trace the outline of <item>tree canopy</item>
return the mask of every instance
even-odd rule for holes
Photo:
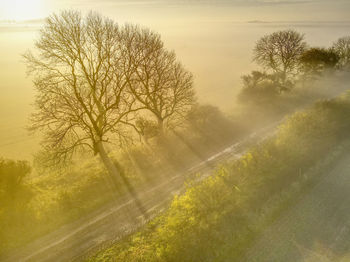
[[[107,154],[103,144],[113,142],[122,142],[133,137],[131,126],[139,132],[139,119],[151,115],[158,121],[158,126],[162,131],[164,122],[170,123],[188,111],[194,100],[194,93],[192,75],[177,61],[175,53],[166,50],[160,36],[146,28],[130,25],[120,26],[111,20],[91,11],[85,18],[77,11],[64,11],[59,14],[54,14],[47,18],[39,39],[35,45],[35,53],[27,52],[24,56],[30,74],[34,75],[34,84],[37,90],[37,95],[35,103],[36,111],[32,118],[32,130],[39,130],[45,134],[44,145],[47,152],[53,152],[51,158],[55,163],[70,159],[77,151],[89,149],[100,156],[107,169],[115,178],[119,172]]]
[[[24,161],[5,160],[0,158],[0,198],[11,196],[13,196],[19,188],[22,183],[23,183],[23,179],[31,172],[31,168],[28,162]],[[2,194],[7,194],[7,196],[2,196]]]
[[[175,53],[165,49],[159,35],[147,29],[141,28],[139,26],[127,25],[123,29],[126,43],[129,61],[133,72],[132,83],[129,87],[131,92],[140,105],[146,109],[153,116],[157,122],[160,133],[163,132],[164,125],[174,127],[174,124],[179,124],[179,119],[184,119],[186,113],[189,111],[195,100],[193,85],[193,75],[188,71],[177,61]]]
[[[339,60],[339,57],[336,52],[331,49],[321,48],[311,48],[307,50],[302,54],[300,59],[303,71],[306,74],[321,74],[324,70],[329,69],[335,68]]]
[[[296,74],[299,64],[299,58],[304,52],[306,48],[306,43],[304,40],[304,36],[296,31],[292,30],[285,30],[283,31],[278,31],[268,35],[266,35],[259,39],[253,51],[253,60],[263,67],[264,69],[272,71],[273,73],[281,75],[282,84],[290,75]]]

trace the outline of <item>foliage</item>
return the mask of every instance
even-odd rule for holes
[[[101,166],[98,161],[90,161],[83,163],[80,161],[77,168],[67,168],[63,171],[43,170],[41,174],[34,173],[28,176],[29,165],[23,161],[2,160],[0,167],[1,173],[0,194],[0,253],[1,255],[8,250],[23,245],[36,238],[57,228],[62,225],[73,221],[89,213],[104,204],[112,200],[113,193],[107,188],[104,180],[105,174]],[[14,190],[6,191],[3,190],[7,188],[15,188],[15,194],[9,194]],[[9,175],[10,179],[4,179],[3,173]]]
[[[101,261],[117,258],[122,261],[187,261],[199,258],[204,261],[219,257],[231,250],[236,255],[252,230],[250,224],[252,210],[258,210],[265,200],[276,194],[293,179],[297,180],[295,165],[306,169],[325,153],[325,149],[340,140],[339,123],[345,117],[339,101],[335,102],[320,102],[319,109],[289,119],[290,127],[284,126],[276,140],[270,141],[254,149],[239,161],[221,168],[216,175],[204,181],[199,185],[189,184],[186,195],[176,198],[168,212],[150,224],[146,231],[130,238],[131,243],[123,243],[98,257]],[[137,108],[143,103],[151,112],[154,108],[145,102],[155,99],[152,95],[158,90],[164,90],[156,96],[155,108],[166,101],[165,115],[174,104],[175,94],[171,94],[168,84],[158,86],[159,82],[178,82],[185,90],[180,91],[180,108],[166,120],[182,128],[173,129],[163,138],[157,119],[149,118],[148,114],[135,114],[119,124],[133,127],[143,139],[142,143],[131,146],[127,143],[124,151],[117,149],[112,157],[123,177],[136,187],[148,182],[167,178],[163,171],[175,166],[184,169],[199,159],[207,159],[210,154],[238,138],[248,129],[243,128],[244,123],[231,121],[218,108],[208,105],[193,105],[192,75],[175,59],[174,53],[165,50],[159,36],[146,29],[126,25],[122,30],[131,36],[129,44],[139,52],[145,51],[141,57],[149,59],[150,68],[136,70],[139,61],[117,61],[107,82],[132,79],[136,89],[128,89],[126,100],[131,99],[131,105]],[[64,224],[80,218],[111,200],[114,195],[110,190],[106,190],[105,173],[100,164],[95,161],[82,167],[81,160],[73,159],[78,168],[67,167],[64,171],[41,169],[40,175],[24,182],[20,170],[29,170],[22,161],[14,165],[24,169],[13,169],[0,179],[0,204],[8,203],[0,207],[0,252],[27,242]],[[120,108],[113,107],[120,90],[108,89],[102,80],[88,92],[91,79],[84,72],[85,63],[81,61],[77,68],[70,64],[80,80],[79,85],[75,86],[65,78],[72,72],[67,72],[63,75],[67,85],[54,81],[60,74],[28,55],[32,68],[37,74],[36,84],[39,89],[50,91],[37,98],[45,112],[36,116],[39,123],[49,116],[58,117],[47,108],[58,109],[58,115],[69,106],[75,107],[67,112],[70,118],[63,118],[58,122],[50,122],[48,141],[58,145],[69,146],[72,136],[64,141],[67,129],[77,139],[87,131],[92,137],[92,143],[86,146],[96,151],[95,136],[112,130],[103,142],[107,142],[111,134],[116,135],[116,118]],[[63,20],[58,15],[49,18],[46,30],[53,30],[56,34],[44,33],[37,44],[43,50],[41,59],[58,64],[74,57],[77,42],[57,39],[67,45],[63,50],[52,37],[63,34],[66,38],[77,32],[68,28],[82,26],[86,35],[82,44],[89,43],[82,60],[89,59],[87,53],[98,47],[94,42],[107,44],[110,37],[118,43],[120,35],[110,35],[108,30],[117,29],[112,21],[91,13],[82,23],[80,14],[68,12]],[[245,97],[266,106],[278,95],[281,101],[282,93],[291,89],[294,83],[289,79],[285,79],[285,72],[292,72],[296,68],[283,70],[280,63],[271,73],[254,72],[250,75],[243,77]],[[142,75],[119,74],[119,62],[133,65],[134,69]],[[105,111],[101,109],[93,95],[95,87],[99,96],[104,96],[107,89],[113,94],[104,98]],[[81,97],[87,103],[92,119],[92,131],[86,123],[90,121],[89,112],[75,108]],[[142,80],[152,74],[150,87],[134,83]],[[158,41],[160,49],[143,45],[152,39]],[[164,63],[169,78],[157,75]],[[3,192],[16,192],[16,199],[10,200],[3,197],[12,195]],[[104,74],[111,64],[101,61]],[[109,44],[103,51],[117,52]],[[60,99],[67,94],[73,95],[72,100]],[[56,57],[65,51],[71,52],[69,56]],[[100,60],[99,51],[95,51],[97,56],[93,62]],[[285,164],[288,159],[293,159],[289,168]],[[134,54],[124,46],[120,50]],[[54,48],[44,48],[49,42]],[[309,121],[316,124],[309,129]],[[101,32],[97,29],[102,26],[106,29]],[[132,99],[129,90],[136,96]],[[324,118],[316,115],[317,110]],[[78,97],[73,91],[78,89]],[[64,26],[56,28],[62,22]],[[335,117],[337,107],[339,115]],[[328,127],[331,121],[333,128]],[[327,134],[329,139],[324,139]]]
[[[143,117],[139,117],[136,121],[135,123],[135,127],[140,136],[141,139],[147,144],[148,144],[149,139],[156,137],[159,135],[159,131],[157,122],[152,120],[147,119]]]
[[[243,131],[237,122],[235,122],[230,119],[218,108],[214,106],[210,105],[196,105],[189,112],[186,117],[186,126],[183,131],[183,135],[188,138],[193,140],[193,141],[199,148],[202,144],[212,148],[219,145],[227,145],[227,143],[239,137]],[[206,151],[203,147],[202,150],[204,152]]]
[[[340,58],[336,52],[332,49],[320,48],[310,48],[303,53],[300,58],[301,65],[301,69],[305,76],[306,75],[321,75],[324,71],[328,69],[329,70],[334,69],[338,62]]]
[[[0,159],[0,252],[6,244],[5,241],[6,232],[9,228],[11,229],[24,219],[28,218],[30,212],[28,209],[28,205],[33,196],[33,192],[29,186],[24,183],[25,179],[31,171],[31,168],[26,161],[17,161]]]
[[[274,74],[269,74],[258,71],[252,71],[251,74],[242,76],[243,86],[241,91],[238,96],[239,102],[252,102],[258,104],[265,104],[271,102],[276,99],[278,95],[284,92],[291,90],[294,84],[289,80],[283,81],[281,75],[276,73]]]
[[[239,257],[254,233],[254,221],[265,212],[265,205],[272,197],[277,197],[292,184],[300,181],[308,170],[327,155],[334,147],[346,138],[350,125],[350,94],[336,99],[322,101],[306,111],[294,114],[280,127],[276,136],[253,148],[239,160],[229,163],[216,171],[212,176],[206,179],[199,184],[189,184],[185,194],[174,199],[168,211],[161,215],[144,230],[130,237],[127,241],[117,244],[93,257],[90,261],[225,261]]]
[[[14,180],[21,182],[16,186],[18,194],[16,198],[10,201],[6,200],[6,205],[13,207],[13,212],[8,209],[4,209],[5,199],[2,194],[2,187],[9,187],[12,183],[10,179],[1,179],[0,194],[1,207],[0,212],[1,243],[0,254],[8,250],[24,244],[65,224],[82,218],[86,215],[99,208],[106,205],[114,199],[116,195],[106,184],[106,174],[103,167],[97,158],[92,159],[88,157],[73,159],[71,164],[60,169],[45,166],[41,160],[47,153],[39,154],[35,162],[34,171],[31,175],[20,179],[23,176],[13,176]],[[188,115],[186,127],[177,133],[187,144],[179,143],[180,138],[174,135],[168,136],[164,145],[160,145],[154,136],[150,138],[149,145],[136,144],[130,145],[123,150],[114,150],[110,157],[117,160],[124,178],[136,190],[143,186],[148,186],[153,183],[160,183],[172,174],[171,166],[168,159],[164,159],[164,155],[169,155],[173,164],[183,169],[192,165],[194,160],[198,160],[195,154],[200,152],[201,157],[209,156],[211,152],[226,144],[231,140],[237,137],[238,133],[231,131],[235,128],[232,123],[219,109],[212,106],[199,106]],[[150,122],[143,123],[146,132],[154,132],[156,123]],[[127,190],[124,184],[118,186],[118,196],[122,195]],[[215,135],[220,131],[219,141]],[[6,177],[15,173],[6,172]],[[6,199],[10,199],[10,194],[6,194]],[[13,161],[3,161],[3,162],[16,163]]]
[[[19,189],[23,184],[23,181],[26,176],[31,172],[31,168],[28,162],[24,161],[17,161],[0,159],[0,193],[3,195],[7,195],[14,196]],[[4,197],[2,195],[1,199]]]

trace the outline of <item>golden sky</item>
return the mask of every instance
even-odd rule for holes
[[[85,11],[93,9],[113,18],[119,18],[123,20],[142,22],[147,18],[160,19],[168,17],[177,17],[180,19],[182,15],[188,15],[189,12],[193,12],[196,16],[201,15],[203,19],[215,16],[221,19],[227,19],[236,21],[263,20],[274,21],[289,20],[298,21],[296,20],[335,21],[339,21],[350,20],[350,0],[99,0],[0,0],[0,20],[24,20],[44,18],[54,11],[73,8]]]

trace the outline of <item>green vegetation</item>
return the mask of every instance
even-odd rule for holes
[[[309,171],[328,156],[337,146],[348,138],[348,131],[350,127],[350,96],[347,94],[336,99],[321,101],[306,111],[297,113],[287,119],[285,123],[281,125],[276,136],[263,142],[246,153],[241,159],[225,165],[217,170],[214,174],[197,185],[189,184],[185,194],[174,199],[168,211],[159,216],[142,231],[92,257],[89,261],[226,261],[239,257],[258,231],[260,226],[256,224],[260,217],[269,217],[272,211],[278,209],[278,200],[275,207],[268,209],[271,199],[284,199],[285,194],[294,187],[300,187]],[[316,176],[323,172],[319,171]]]
[[[0,225],[1,223],[0,232],[0,239],[3,240],[12,236],[13,232],[9,234],[8,230],[13,229],[13,225],[19,225],[18,221],[25,221],[29,215],[28,204],[33,195],[28,185],[24,183],[25,178],[27,177],[31,170],[31,169],[28,163],[24,161],[16,161],[0,159]],[[4,249],[5,241],[0,241],[0,250]]]
[[[86,164],[77,169],[66,170],[63,175],[58,172],[48,171],[40,175],[29,175],[30,169],[28,163],[20,161],[16,162],[7,160],[0,160],[0,198],[0,254],[9,249],[20,246],[41,235],[49,232],[61,225],[76,219],[100,206],[111,198],[111,192],[106,189],[103,179],[103,169],[95,163]]]
[[[321,88],[315,78],[324,81],[323,75],[326,70],[332,74],[347,64],[346,38],[339,40],[332,49],[308,48],[301,33],[289,30],[276,32],[259,40],[254,51],[254,59],[266,72],[255,71],[243,77],[243,88],[238,97],[241,104],[233,116],[229,118],[215,106],[196,103],[192,74],[176,59],[175,53],[166,49],[159,35],[147,29],[130,25],[120,27],[112,21],[93,13],[83,18],[79,12],[68,11],[48,18],[36,45],[37,57],[28,52],[25,56],[29,70],[33,75],[38,94],[36,101],[37,112],[32,119],[32,129],[44,132],[43,151],[36,156],[32,174],[30,165],[22,161],[0,160],[0,254],[26,243],[65,224],[82,219],[107,204],[122,197],[130,188],[135,191],[166,180],[175,173],[181,172],[221,150],[257,128],[276,121],[292,111],[330,93],[321,94]],[[238,256],[255,233],[254,224],[255,218],[260,217],[265,203],[302,179],[303,174],[327,155],[328,151],[346,138],[350,105],[349,96],[338,99],[321,102],[308,111],[294,115],[281,127],[277,136],[254,148],[241,159],[222,167],[211,177],[198,184],[190,181],[185,195],[175,198],[169,210],[150,223],[144,231],[98,255],[95,260],[149,261],[210,261],[228,256]],[[344,79],[333,75],[332,82]],[[307,86],[314,88],[312,92],[307,91]],[[93,158],[92,154],[98,155],[101,159]]]
[[[128,191],[124,184],[119,184],[117,192],[107,186],[106,177],[106,171],[98,158],[77,159],[70,165],[58,169],[57,167],[51,168],[43,165],[42,158],[46,157],[45,153],[39,153],[35,159],[32,173],[30,173],[29,163],[21,161],[0,160],[0,254],[27,243],[40,236],[48,233],[65,224],[81,219],[105,205],[115,205],[114,200],[122,199],[123,195]],[[242,132],[221,112],[214,106],[196,106],[189,113],[182,130],[168,135],[167,140],[162,140],[163,144],[154,139],[150,139],[146,145],[139,145],[129,146],[126,150],[114,151],[110,156],[113,160],[117,158],[124,177],[135,190],[161,182],[167,179],[176,172],[181,172],[197,161],[209,156],[222,147],[238,139]],[[192,149],[196,147],[195,155]]]
[[[311,48],[309,49],[303,53],[300,59],[301,63],[301,69],[305,76],[306,75],[318,75],[322,74],[325,70],[334,70],[340,59],[340,58],[336,52],[331,49],[319,48]]]

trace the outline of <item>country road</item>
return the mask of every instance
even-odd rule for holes
[[[350,262],[350,153],[340,159],[332,171],[328,174],[292,207],[288,210],[272,225],[264,231],[247,253],[244,262],[336,262]],[[84,256],[104,244],[122,237],[134,231],[146,222],[145,221],[132,196],[125,196],[112,205],[108,205],[73,223],[66,225],[51,233],[36,240],[24,247],[14,251],[5,257],[0,257],[0,261],[9,262],[31,261],[35,262],[62,261],[80,261]],[[213,168],[220,162],[239,157],[248,148],[274,134],[277,123],[268,127],[225,149],[191,168],[185,173],[175,175],[169,179],[142,191],[137,194],[150,218],[166,207],[173,197],[184,189],[184,183],[190,174],[201,172],[201,179],[210,174]]]
[[[1,262],[10,262],[31,261],[35,262],[68,261],[80,260],[86,254],[94,250],[102,245],[111,241],[122,237],[134,231],[145,223],[144,217],[135,202],[133,196],[127,195],[113,203],[94,212],[88,216],[68,225],[65,225],[53,232],[36,240],[24,247],[14,251],[0,258]],[[238,157],[243,154],[246,149],[274,134],[279,121],[248,136],[243,140],[228,147],[220,152],[197,164],[183,173],[175,175],[169,179],[137,193],[137,197],[142,203],[143,208],[149,217],[151,217],[159,212],[170,202],[174,195],[180,193],[184,188],[184,183],[188,178],[190,174],[201,173],[200,180],[209,175],[216,165],[224,161]]]
[[[322,179],[295,204],[288,210],[274,223],[262,233],[247,253],[244,262],[350,262],[350,152],[338,160],[332,171],[322,177]]]

